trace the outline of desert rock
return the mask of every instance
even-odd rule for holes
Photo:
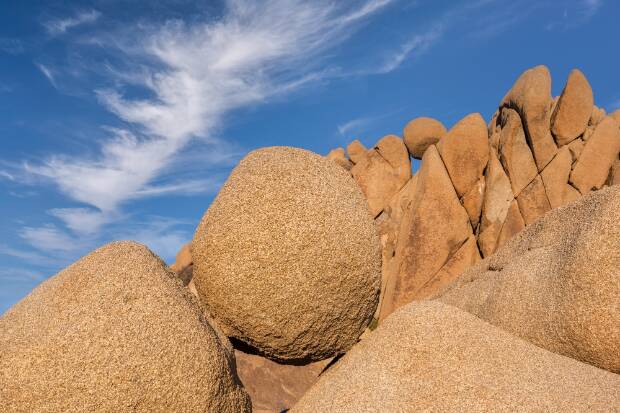
[[[194,275],[195,285],[205,305],[228,336],[236,338],[265,356],[277,361],[288,362],[321,360],[345,351],[352,346],[371,320],[379,298],[381,254],[378,236],[361,191],[349,174],[336,164],[309,151],[284,147],[273,147],[254,151],[245,157],[233,171],[199,224],[193,241]]]
[[[250,400],[234,373],[234,358],[227,353],[220,339],[203,316],[195,301],[168,270],[163,262],[142,245],[130,242],[116,242],[98,249],[44,282],[0,319],[0,410],[62,412],[71,411],[200,411],[239,412],[250,411]]]
[[[620,341],[620,281],[620,187],[610,187],[591,194],[563,207],[553,210],[515,237],[496,253],[465,272],[446,294],[441,297],[441,301],[459,307],[507,331],[544,348],[616,373],[620,372],[620,353],[617,348]]]
[[[316,385],[311,388],[291,411],[292,413],[319,412],[403,412],[520,411],[608,411],[610,407],[620,405],[620,377],[616,375],[542,349],[513,336],[459,309],[432,301],[411,303],[393,314],[368,337],[357,345],[338,362],[323,374]]]
[[[593,93],[590,85],[586,78],[581,71],[574,69],[569,76],[565,87],[559,99],[551,120],[551,129],[559,146],[566,145],[579,136],[585,131],[593,109],[594,102]]]
[[[409,122],[405,127],[403,131],[403,138],[409,152],[413,158],[421,159],[424,153],[429,146],[438,142],[447,132],[445,126],[439,121],[435,119],[427,117],[419,117]]]
[[[358,140],[353,140],[347,147],[347,153],[351,162],[354,164],[358,163],[367,157],[368,149]]]
[[[342,167],[346,170],[350,170],[353,165],[351,161],[346,157],[344,148],[337,148],[330,151],[325,157],[333,161]]]

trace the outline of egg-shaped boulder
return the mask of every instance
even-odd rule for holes
[[[372,319],[379,297],[381,257],[378,236],[364,196],[350,174],[330,160],[305,150],[286,147],[270,147],[251,152],[235,168],[199,224],[192,245],[194,264],[194,283],[203,303],[228,336],[236,338],[260,354],[280,362],[305,362],[322,360],[343,352],[352,346]]]
[[[0,412],[65,412],[69,411],[110,412],[155,412],[186,411],[251,412],[251,403],[235,372],[233,354],[204,317],[195,299],[160,259],[142,245],[131,242],[116,242],[99,248],[44,282],[0,318]]]

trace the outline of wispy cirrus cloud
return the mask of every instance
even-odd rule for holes
[[[58,89],[58,87],[54,71],[49,67],[43,64],[39,63],[35,63],[35,65],[50,83],[54,88]]]
[[[444,28],[442,24],[438,24],[427,32],[425,33],[415,35],[403,44],[399,49],[389,56],[382,65],[374,71],[378,74],[384,74],[389,73],[397,69],[410,55],[414,53],[418,56],[428,50],[436,41],[440,39],[444,32]]]
[[[97,96],[102,105],[130,127],[109,129],[110,138],[100,143],[100,153],[77,156],[53,155],[41,162],[24,163],[24,170],[29,174],[54,183],[69,198],[89,206],[85,208],[60,208],[51,213],[73,231],[92,234],[115,216],[119,207],[130,200],[165,194],[215,190],[217,185],[208,180],[161,180],[192,141],[199,140],[214,152],[227,145],[216,134],[227,114],[234,110],[263,102],[273,97],[291,93],[309,82],[319,79],[325,71],[323,54],[348,38],[361,23],[390,4],[391,0],[358,1],[346,5],[325,0],[310,2],[298,0],[227,0],[224,14],[216,20],[190,23],[174,20],[158,27],[142,26],[132,31],[112,34],[114,51],[124,67],[106,72],[118,87],[97,89]],[[48,26],[59,34],[76,25],[96,20],[98,14],[93,13]],[[149,98],[136,98],[124,93],[126,87],[138,87],[148,92]],[[54,74],[47,66],[37,65],[43,74],[55,85]],[[59,235],[50,228],[44,226],[40,235],[48,237]],[[34,244],[38,239],[30,237]]]
[[[85,11],[82,11],[71,17],[53,19],[42,23],[48,33],[52,36],[56,36],[64,34],[69,30],[78,26],[95,23],[101,16],[101,13],[96,10],[89,10]]]

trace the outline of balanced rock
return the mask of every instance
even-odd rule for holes
[[[478,112],[467,116],[459,121],[438,143],[437,147],[458,196],[461,197],[468,193],[480,178],[488,162],[489,152],[488,136],[486,123]]]
[[[556,138],[556,142],[561,146],[569,143],[578,137],[585,131],[593,109],[594,102],[593,93],[590,85],[586,78],[581,71],[574,69],[570,74],[568,78],[567,83],[557,103],[551,119],[551,130]]]
[[[413,158],[421,159],[424,153],[429,146],[438,142],[447,132],[445,126],[439,121],[435,119],[427,117],[419,117],[409,122],[405,127],[403,131],[403,136],[404,142],[409,152]]]
[[[616,373],[620,372],[620,328],[620,224],[620,187],[613,186],[596,192],[548,213],[523,231],[493,255],[463,273],[451,289],[440,298],[443,302],[459,307],[542,348],[577,359]]]
[[[609,411],[620,405],[620,376],[596,368],[534,346],[459,309],[433,301],[411,303],[395,313],[322,375],[316,385],[311,388],[291,411],[292,413],[319,412],[386,412],[547,411]]]
[[[389,203],[391,199],[407,182],[411,176],[411,165],[408,152],[402,140],[394,135],[387,135],[378,141],[374,149],[367,152],[366,156],[360,159],[350,171],[360,187],[367,200],[369,209],[373,217],[378,216]]]
[[[31,411],[59,412],[72,411],[199,411],[242,412],[251,410],[250,400],[234,372],[234,355],[228,353],[221,339],[203,316],[192,296],[167,269],[164,263],[144,246],[130,242],[116,242],[98,249],[44,282],[0,319],[0,412]]]
[[[539,172],[550,162],[558,149],[550,132],[550,124],[552,100],[551,93],[551,78],[548,68],[541,65],[525,71],[518,79],[503,100],[501,105],[515,109],[521,117],[528,142],[531,147]]]
[[[261,354],[274,360],[284,362],[321,360],[346,351],[353,345],[371,320],[379,297],[381,254],[375,226],[359,187],[347,172],[333,162],[311,152],[295,148],[273,147],[253,151],[235,168],[199,224],[193,241],[194,283],[203,302],[227,335],[243,342]]]

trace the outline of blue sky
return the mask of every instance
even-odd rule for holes
[[[143,2],[136,0],[49,1],[2,2],[0,11],[0,314],[29,292],[35,285],[101,244],[117,239],[134,239],[145,243],[170,263],[179,247],[192,237],[192,231],[232,167],[250,149],[273,145],[299,146],[324,154],[357,138],[369,146],[386,133],[400,134],[407,121],[418,116],[434,116],[449,126],[468,113],[480,111],[487,120],[521,71],[545,63],[553,73],[553,94],[559,94],[571,68],[581,68],[593,86],[596,104],[610,111],[620,106],[620,57],[614,45],[619,37],[620,2],[608,0],[434,1],[376,0],[341,1],[257,0]]]

